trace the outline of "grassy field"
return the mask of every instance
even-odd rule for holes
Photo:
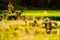
[[[60,27],[59,29],[53,29],[51,34],[46,34],[45,29],[46,28],[40,28],[36,26],[37,27],[26,26],[24,22],[21,23],[20,21],[20,24],[18,20],[14,21],[16,20],[10,20],[12,21],[8,21],[2,22],[4,23],[0,25],[0,40],[60,40]],[[58,32],[59,32],[59,33],[55,33]],[[59,27],[59,24],[58,25]]]
[[[60,16],[60,10],[24,10],[22,14],[23,17],[25,15],[30,16]],[[44,13],[44,11],[47,11],[47,14]]]
[[[56,28],[55,28],[54,24],[53,27],[56,29],[53,29],[52,28],[52,33],[50,34],[46,34],[45,30],[46,32],[45,28],[40,28],[36,26],[37,27],[26,26],[23,20],[22,24],[21,21],[15,20],[11,20],[9,21],[3,21],[2,25],[0,22],[0,40],[60,40],[60,28],[57,28],[58,27],[60,27],[60,22],[59,24],[60,21],[57,21],[57,25]],[[54,11],[50,10],[47,10],[48,14],[44,14],[44,11],[46,10],[24,10],[22,14],[22,16],[60,16],[60,10],[52,10]],[[12,15],[14,14],[9,14]]]
[[[60,10],[23,10],[22,16],[60,16]],[[6,13],[6,11],[2,11],[3,13],[2,14]],[[47,14],[44,13],[44,11],[47,11]],[[13,14],[9,14],[12,15],[13,17]],[[0,13],[1,15],[1,11]]]

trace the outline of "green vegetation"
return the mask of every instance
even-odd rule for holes
[[[31,16],[60,16],[60,10],[24,10],[22,14],[22,16],[26,16],[24,15]],[[47,15],[43,13],[45,12],[43,11],[47,11],[49,13]]]
[[[31,16],[60,16],[60,10],[23,10],[22,16],[26,16],[24,15]],[[43,11],[47,11],[49,13],[47,15],[43,13],[45,12]],[[6,13],[6,11],[2,11],[2,14]],[[12,15],[14,14],[10,14],[10,16]],[[1,15],[1,11],[0,13]]]
[[[25,23],[25,22],[20,23],[22,24],[17,24],[20,22],[17,20],[9,20],[11,21],[7,20],[9,21],[3,21],[4,24],[2,25],[0,25],[0,40],[60,40],[60,22],[59,24],[60,21],[57,21],[57,26],[56,26],[52,24],[53,25],[52,28],[53,26],[52,33],[53,34],[45,34],[45,30],[44,27],[42,28],[40,28],[36,26],[37,27],[33,27],[31,28],[30,26],[26,26]],[[60,10],[52,10],[54,11],[50,10],[47,10],[48,11],[48,15],[45,15],[44,12],[45,10],[24,10],[22,14],[22,16],[52,16],[57,17],[58,16],[59,18],[60,14]],[[10,17],[12,15],[13,17],[13,14],[10,14]],[[58,32],[59,32],[59,34],[55,33]],[[4,14],[6,12],[1,13]],[[43,26],[45,25],[41,25]],[[59,28],[59,29],[58,30],[58,28]]]

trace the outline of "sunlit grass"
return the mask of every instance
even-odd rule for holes
[[[54,34],[53,32],[55,31],[60,32],[59,29],[52,29],[52,34],[46,34],[45,29],[44,28],[40,28],[36,26],[36,27],[30,27],[30,26],[26,26],[24,20],[22,23],[17,20],[15,21],[15,20],[5,21],[5,23],[3,25],[0,25],[0,40],[60,40],[60,33]],[[27,11],[25,10],[23,11],[22,16],[60,16],[60,11],[56,10],[53,11],[51,9],[50,11],[48,10],[48,14],[46,15],[44,13],[45,10],[28,10]],[[60,23],[58,23],[58,25],[56,26],[56,28],[58,27],[60,27]],[[13,14],[9,14],[13,16]],[[54,25],[53,27],[55,27]],[[4,20],[3,20],[4,23]],[[59,21],[58,22],[59,22]]]
[[[60,10],[24,10],[22,14],[22,16],[26,16],[25,15],[29,16],[60,16]],[[44,13],[44,11],[47,11],[48,14],[46,15]]]
[[[21,24],[23,25],[18,24],[18,23],[17,19],[16,21],[12,20],[14,21],[10,21],[8,22],[7,20],[6,25],[7,26],[2,27],[4,26],[0,25],[0,40],[60,40],[60,34],[56,35],[58,34],[52,34],[54,33],[50,34],[45,34],[45,29],[43,28],[36,27],[32,27],[32,30],[31,27],[27,26],[26,27],[24,23]],[[53,31],[58,31],[59,33],[59,30],[58,29],[54,29],[51,31],[55,32]],[[25,32],[28,31],[27,33]],[[13,24],[13,22],[14,22],[14,23]],[[37,33],[36,34],[36,32],[37,32]]]
[[[21,16],[60,16],[60,10],[23,10],[22,15]],[[46,15],[44,13],[44,11],[47,11],[48,14]],[[0,12],[1,15],[5,14],[5,12],[1,13]],[[11,14],[8,16],[13,16],[15,14]]]

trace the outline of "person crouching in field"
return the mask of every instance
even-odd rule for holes
[[[45,24],[46,32],[48,32],[48,29],[50,34],[52,30],[52,22],[49,18],[45,18],[43,23]],[[54,23],[57,27],[57,23],[55,22]]]
[[[14,18],[15,20],[18,19],[19,15],[20,17],[22,13],[22,11],[15,11],[14,14]]]

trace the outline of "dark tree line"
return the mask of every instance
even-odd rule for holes
[[[11,1],[16,9],[16,6],[20,6],[19,7],[21,6],[29,8],[29,6],[31,10],[32,8],[43,9],[60,9],[60,5],[58,4],[60,4],[60,0],[0,0],[0,9],[7,9],[8,2]]]

